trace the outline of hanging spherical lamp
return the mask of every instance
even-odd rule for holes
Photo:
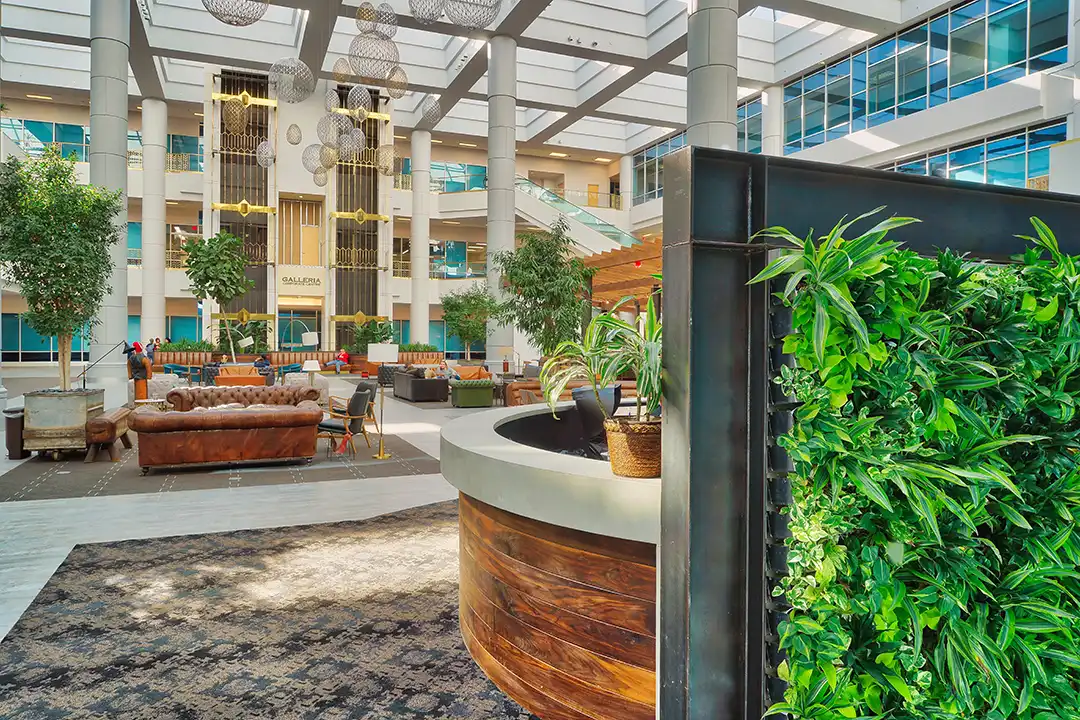
[[[390,144],[385,144],[378,147],[376,154],[376,160],[375,165],[379,173],[386,176],[393,175],[396,158],[396,150],[394,145]]]
[[[336,147],[326,145],[322,145],[320,149],[320,166],[325,169],[331,169],[338,163],[339,157],[339,153]]]
[[[223,112],[225,127],[228,132],[235,134],[240,134],[244,133],[247,127],[248,120],[247,115],[247,108],[239,98],[233,98],[223,102]]]
[[[324,98],[324,108],[327,113],[332,113],[341,108],[340,96],[335,88],[327,88]]]
[[[320,118],[317,128],[317,134],[322,144],[333,147],[337,147],[342,136],[349,133],[352,129],[352,124],[348,116],[336,113],[331,113]]]
[[[389,39],[394,37],[398,29],[398,22],[397,15],[393,7],[389,3],[383,2],[375,10],[376,14],[374,32],[382,37]]]
[[[447,4],[447,0],[409,0],[410,11],[417,22],[422,25],[427,25],[435,23],[441,18],[445,11]]]
[[[503,0],[448,0],[445,12],[449,21],[456,25],[475,30],[480,30],[488,27],[497,19]]]
[[[320,187],[325,187],[328,182],[328,174],[326,170],[320,167],[313,174],[313,180],[316,185]]]
[[[356,161],[364,146],[366,139],[362,131],[355,129],[341,136],[338,147],[339,157],[339,161],[345,163],[352,163]]]
[[[362,33],[352,40],[349,51],[349,56],[354,72],[363,79],[370,80],[380,84],[386,79],[391,71],[399,62],[399,52],[395,43],[388,39],[372,33]]]
[[[320,153],[322,148],[322,144],[312,144],[305,147],[302,153],[302,165],[307,171],[313,173],[322,168],[320,157]]]
[[[303,138],[302,130],[297,124],[293,123],[288,128],[286,132],[286,138],[288,143],[294,146],[298,145],[302,142]]]
[[[276,159],[276,154],[273,146],[269,140],[264,140],[256,147],[256,160],[259,165],[264,168],[270,168],[274,163]]]
[[[429,95],[422,101],[422,115],[424,123],[433,127],[441,120],[441,107],[439,101],[436,97]]]
[[[311,70],[304,62],[297,58],[285,58],[274,63],[269,70],[269,82],[271,86],[277,93],[279,100],[286,103],[300,103],[310,97],[316,89],[316,80]]]
[[[337,59],[334,64],[332,72],[334,80],[339,83],[346,83],[351,82],[353,75],[353,70],[348,58],[343,56]]]
[[[357,120],[362,121],[366,120],[368,113],[372,111],[373,105],[371,95],[367,88],[358,85],[351,88],[346,99],[346,106],[349,111]]]
[[[365,1],[358,6],[355,17],[356,26],[360,33],[371,33],[375,31],[377,20],[377,11],[374,5],[370,2]]]
[[[399,65],[395,65],[389,73],[385,84],[388,95],[395,99],[400,99],[405,95],[408,89],[408,76],[405,70]]]
[[[202,3],[208,12],[223,23],[238,27],[249,26],[261,19],[267,11],[269,2],[261,0],[202,0]]]

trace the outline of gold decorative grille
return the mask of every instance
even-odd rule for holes
[[[266,265],[269,257],[268,250],[267,214],[263,209],[271,205],[269,194],[269,171],[259,166],[256,160],[256,148],[261,141],[269,137],[270,107],[259,102],[244,103],[235,99],[221,101],[221,138],[219,150],[220,164],[221,206],[228,206],[219,210],[222,230],[227,228],[244,241],[244,252],[250,265]],[[269,96],[268,76],[227,70],[223,70],[221,76],[221,94],[228,96],[241,96],[245,94],[257,100],[266,100]]]
[[[336,211],[333,219],[336,243],[333,264],[336,286],[335,315],[340,316],[352,316],[359,312],[371,316],[377,314],[378,292],[378,244],[380,220],[369,218],[380,214],[387,209],[379,207],[379,191],[380,177],[375,166],[380,134],[384,121],[373,113],[360,125],[366,136],[365,146],[353,162],[340,162],[336,168]],[[338,346],[352,342],[353,323],[336,323],[335,338]],[[372,91],[373,106],[380,109],[383,99],[376,91]],[[338,90],[344,104],[350,88],[342,85]]]

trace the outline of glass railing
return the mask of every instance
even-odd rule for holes
[[[515,180],[517,189],[535,197],[556,211],[581,223],[621,245],[629,247],[640,243],[639,239],[590,213],[583,208],[570,202],[556,193],[540,186],[524,177],[518,176]]]
[[[486,277],[486,262],[482,261],[447,265],[443,264],[432,264],[429,268],[429,275],[430,279],[448,280],[471,279]],[[411,278],[411,262],[408,258],[395,257],[393,261],[393,278]]]
[[[180,270],[186,268],[186,262],[187,254],[180,250],[172,249],[166,249],[166,269],[171,269]],[[129,248],[127,250],[127,263],[128,267],[142,267],[142,253],[141,248]]]

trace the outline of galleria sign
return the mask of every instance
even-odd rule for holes
[[[287,266],[278,266],[278,274],[277,287],[279,295],[290,296],[323,296],[325,269],[314,267],[289,265]]]

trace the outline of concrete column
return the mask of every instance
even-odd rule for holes
[[[91,184],[122,193],[122,207],[114,222],[122,229],[126,228],[127,216],[128,69],[131,3],[127,0],[91,0],[90,7],[90,124],[89,179]],[[110,250],[113,267],[111,290],[104,299],[91,347],[91,362],[102,360],[91,372],[90,377],[94,385],[106,388],[106,407],[115,407],[126,401],[126,384],[127,374],[124,355],[113,347],[127,339],[128,294],[126,233],[122,231],[120,240]]]
[[[769,86],[762,92],[762,154],[772,156],[783,156],[784,119],[783,88],[779,86]]]
[[[212,96],[216,89],[215,74],[220,73],[220,68],[206,66],[204,73],[204,91],[203,128],[202,133],[204,149],[203,196],[202,233],[203,237],[213,237],[220,229],[220,212],[213,209],[212,204],[220,201],[220,158],[216,150],[220,147],[220,132],[219,117],[215,112],[216,107]],[[210,298],[202,301],[202,317],[203,339],[212,343],[216,341],[216,325],[212,315],[220,311],[218,307]],[[273,332],[277,333],[277,324],[275,320]]]
[[[166,337],[165,279],[167,226],[165,189],[166,179],[167,105],[162,99],[143,98],[142,107],[143,183],[142,219],[143,232],[142,243],[142,266],[143,286],[141,332],[144,337]]]
[[[633,181],[634,177],[633,170],[633,155],[625,155],[620,158],[620,191],[622,198],[622,210],[629,210],[632,206],[632,201],[634,193]]]
[[[688,22],[687,140],[689,145],[728,149],[737,149],[737,56],[739,0],[690,0]]]
[[[379,222],[378,241],[378,255],[379,261],[377,307],[377,315],[393,320],[394,314],[394,297],[392,293],[394,222],[394,175],[378,175],[379,208],[376,212],[390,217],[389,222]],[[395,127],[392,119],[384,123],[380,131],[380,145],[395,143]],[[386,99],[383,111],[393,117],[393,99]]]
[[[411,135],[412,211],[410,242],[411,276],[410,341],[416,343],[428,343],[430,338],[430,279],[429,275],[430,241],[430,216],[431,132],[426,130],[414,130]]]
[[[515,250],[515,202],[516,108],[517,76],[516,57],[517,44],[515,38],[500,35],[490,38],[488,46],[489,59],[488,106],[489,112],[487,249],[488,255],[487,270],[489,287],[498,299],[505,299],[501,274],[497,272],[492,260],[495,253]],[[493,323],[487,344],[487,362],[491,364],[514,360],[514,328]]]

